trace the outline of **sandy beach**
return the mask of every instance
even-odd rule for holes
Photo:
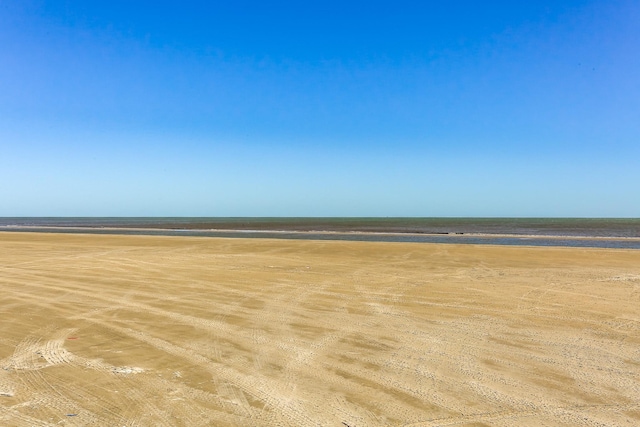
[[[640,250],[399,243],[2,232],[0,236],[0,416],[1,426],[468,426],[640,426]]]

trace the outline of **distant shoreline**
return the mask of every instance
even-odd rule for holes
[[[177,233],[227,233],[231,234],[242,233],[271,234],[269,233],[282,234],[311,235],[315,234],[330,235],[355,235],[420,236],[447,237],[496,238],[546,239],[605,240],[640,241],[640,237],[610,236],[531,234],[503,233],[446,232],[384,231],[371,231],[349,230],[342,231],[328,230],[294,230],[272,229],[239,229],[216,228],[200,229],[196,228],[134,227],[83,226],[41,226],[5,225],[0,227],[0,231],[33,232],[44,230],[55,232],[65,232],[80,233],[85,231],[90,234],[100,231],[121,232],[125,234],[138,234],[143,235],[147,232],[161,233],[166,232]]]
[[[443,233],[379,231],[288,230],[222,229],[201,229],[113,227],[101,226],[45,226],[1,225],[0,232],[11,233],[40,233],[151,236],[264,239],[317,240],[331,240],[376,242],[455,244],[511,246],[560,247],[619,249],[640,250],[640,237],[608,236],[559,235],[497,233],[469,233],[455,232]]]

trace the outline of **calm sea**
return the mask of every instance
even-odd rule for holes
[[[115,234],[174,235],[193,236],[341,240],[441,243],[591,247],[640,249],[640,219],[582,218],[258,218],[198,218],[140,217],[130,218],[66,217],[8,218],[0,218],[0,231],[33,231],[79,233]]]

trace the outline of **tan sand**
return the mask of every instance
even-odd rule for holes
[[[0,233],[0,425],[5,426],[405,426],[640,426],[640,251],[421,244],[12,233]]]

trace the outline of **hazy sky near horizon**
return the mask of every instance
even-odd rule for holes
[[[511,1],[248,1],[74,1],[0,0],[0,216],[640,216],[640,2],[629,0],[515,2]]]

